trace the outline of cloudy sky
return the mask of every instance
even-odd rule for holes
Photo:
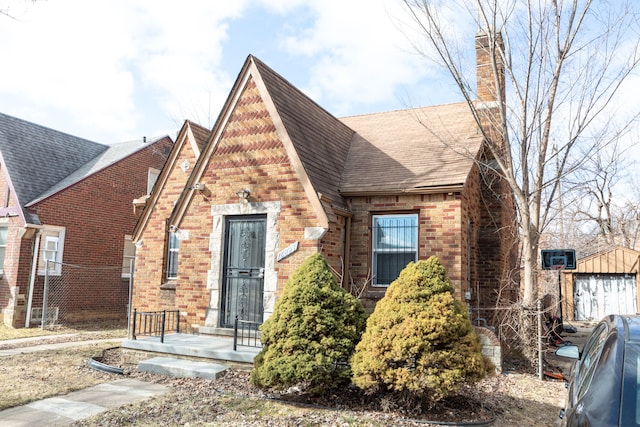
[[[8,9],[13,18],[0,15],[0,112],[103,143],[114,143],[147,136],[174,135],[186,118],[210,128],[216,118],[247,55],[255,55],[338,117],[453,101],[458,96],[450,81],[425,59],[414,52],[408,42],[402,22],[408,20],[398,0],[184,0],[179,2],[162,0],[0,0],[0,8]]]

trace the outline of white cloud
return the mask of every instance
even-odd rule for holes
[[[0,52],[3,62],[0,72],[0,111],[80,136],[108,143],[134,138],[175,132],[186,117],[209,127],[217,116],[239,70],[239,56],[256,53],[278,72],[289,79],[334,114],[341,115],[403,107],[400,97],[410,98],[408,102],[424,104],[434,85],[424,84],[416,90],[416,85],[435,73],[426,66],[424,59],[414,54],[401,31],[393,25],[393,19],[404,14],[396,0],[236,0],[232,1],[186,0],[180,3],[163,0],[49,0],[30,3],[17,21],[0,16]],[[0,8],[9,1],[19,0],[0,0]]]
[[[13,95],[21,103],[28,103],[44,109],[49,108],[73,114],[79,109],[88,125],[108,127],[119,121],[120,126],[132,125],[130,117],[135,113],[133,102],[129,102],[133,88],[133,82],[126,68],[126,61],[134,51],[122,47],[127,45],[123,25],[116,8],[105,7],[106,3],[61,1],[57,2],[43,2],[33,6],[21,21],[5,20],[0,38],[10,42],[0,44],[0,56],[11,59],[4,62],[1,72],[0,91]],[[113,120],[108,120],[106,124],[101,117],[112,116]],[[101,16],[100,20],[85,19],[92,16]]]
[[[230,78],[220,70],[220,60],[229,18],[237,17],[244,6],[243,2],[210,2],[205,0],[180,2],[105,0],[88,2],[81,0],[57,0],[34,3],[17,21],[5,17],[0,30],[0,39],[10,41],[0,44],[0,55],[11,60],[4,61],[0,74],[1,111],[28,114],[28,120],[43,120],[43,124],[60,129],[55,123],[64,115],[69,121],[82,122],[87,132],[80,136],[105,135],[105,142],[115,142],[126,137],[137,137],[143,114],[140,103],[156,104],[156,114],[183,120],[185,105],[200,105],[211,97],[225,99]]]
[[[425,104],[425,88],[416,89],[415,85],[435,77],[439,71],[436,66],[430,66],[424,58],[416,53],[408,39],[410,30],[406,25],[408,18],[407,13],[400,2],[391,0],[315,0],[306,3],[316,17],[309,28],[299,28],[285,39],[282,46],[293,56],[301,56],[311,64],[308,87],[302,88],[323,105],[329,103],[337,105],[337,110],[331,110],[334,114],[341,115],[363,110],[371,111],[371,105],[388,105],[392,103],[401,109],[408,104]]]
[[[209,103],[221,104],[227,94],[232,78],[221,69],[220,63],[223,53],[223,44],[227,38],[227,33],[230,19],[239,17],[245,2],[213,2],[204,0],[184,2],[177,7],[176,3],[145,0],[139,2],[142,16],[146,17],[140,24],[137,43],[141,52],[134,62],[142,84],[155,93],[160,106],[171,116],[183,120],[185,111],[191,111]]]

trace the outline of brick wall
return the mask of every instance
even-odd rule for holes
[[[0,175],[0,202],[3,213],[0,219],[0,226],[8,227],[3,273],[0,279],[0,310],[3,315],[3,324],[13,327],[19,327],[24,326],[26,309],[25,295],[28,285],[31,257],[31,250],[35,229],[24,229],[18,215],[19,209],[15,199],[15,195],[11,193],[4,171]]]
[[[345,252],[346,228],[347,218],[340,215],[336,215],[329,224],[329,228],[320,242],[320,251],[329,265],[336,275],[339,282],[342,281],[342,285],[348,289],[349,277],[349,272],[346,267]]]
[[[167,221],[174,207],[176,201],[180,195],[196,162],[197,158],[190,141],[177,141],[175,157],[179,160],[167,165],[170,170],[162,172],[168,174],[166,181],[142,232],[141,244],[136,251],[136,257],[134,279],[134,291],[132,297],[132,307],[145,311],[174,310],[178,308],[176,296],[176,280],[170,281],[166,279],[166,270],[165,261],[167,236],[169,232],[169,225]],[[182,164],[186,161],[190,165],[183,169]],[[150,209],[149,205],[144,209]],[[180,326],[186,327],[186,323]]]
[[[465,218],[470,215],[463,207],[464,197],[460,193],[438,194],[387,196],[353,197],[348,199],[353,215],[351,226],[350,270],[354,280],[361,283],[371,279],[371,218],[372,214],[397,213],[418,213],[418,259],[426,259],[433,255],[437,256],[445,267],[448,275],[454,285],[456,297],[462,298],[464,287],[467,281],[467,251],[465,234],[467,229]],[[383,296],[386,288],[367,286],[363,300],[370,311],[376,301]]]
[[[476,36],[475,42],[477,70],[476,69],[477,87],[477,98],[481,101],[494,101],[500,99],[504,94],[505,81],[504,72],[499,72],[497,80],[494,73],[494,66],[491,54],[491,41],[487,32],[479,32]],[[500,57],[497,50],[503,50],[503,43],[501,34],[497,33],[495,36],[495,46],[493,47],[496,51],[496,65],[502,69]],[[499,90],[498,86],[502,87]]]
[[[65,227],[63,263],[92,268],[84,270],[70,268],[63,272],[65,303],[66,321],[75,322],[126,317],[126,309],[128,302],[128,281],[122,279],[124,236],[132,233],[136,219],[133,213],[132,200],[146,193],[148,168],[161,169],[172,144],[170,138],[165,138],[96,173],[77,183],[43,200],[32,207],[43,224]],[[21,247],[30,247],[21,254],[20,291],[25,292],[28,286],[28,273],[31,260],[30,241],[24,241]],[[44,276],[38,275],[34,288],[33,308],[40,306]]]
[[[20,327],[24,326],[26,310],[26,303],[25,294],[28,288],[31,254],[31,249],[33,242],[34,229],[26,230],[22,227],[18,216],[1,219],[0,225],[8,227],[6,252],[5,253],[4,271],[0,280],[0,307],[3,313],[3,321],[5,325],[13,327]]]
[[[508,185],[499,173],[489,167],[483,166],[479,171],[481,178],[480,220],[478,231],[478,279],[476,283],[477,296],[485,307],[493,307],[497,304],[511,302],[518,298],[519,266],[518,232],[516,222],[516,214],[512,193]],[[496,32],[493,46],[487,32],[479,32],[476,37],[477,89],[477,98],[485,103],[477,109],[484,135],[493,145],[493,151],[486,149],[481,158],[481,163],[487,165],[496,165],[494,158],[503,156],[503,144],[501,110],[505,111],[505,75],[500,53],[504,48],[501,34]],[[495,321],[494,311],[482,310],[475,315],[490,321]],[[494,48],[495,59],[491,57]]]
[[[265,314],[269,314],[275,300],[282,291],[284,284],[298,266],[310,255],[319,251],[325,244],[314,238],[305,238],[305,232],[318,225],[318,220],[285,150],[254,83],[249,81],[239,99],[201,179],[209,191],[205,194],[196,193],[179,227],[189,233],[189,239],[180,242],[178,279],[176,286],[176,305],[185,313],[189,326],[215,328],[219,325],[221,270],[224,259],[224,240],[221,235],[225,216],[269,212],[273,219],[272,231],[267,231],[267,240],[272,239],[274,247],[267,247],[267,256],[265,278]],[[329,231],[326,247],[336,265],[333,245],[341,231],[336,227]],[[275,260],[277,253],[297,242],[298,250],[280,261]],[[240,189],[250,189],[250,197],[247,204],[241,203],[236,194]],[[215,217],[211,207],[216,207]]]

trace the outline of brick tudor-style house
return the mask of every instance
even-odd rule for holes
[[[179,310],[180,330],[206,334],[230,334],[235,316],[258,323],[269,317],[288,278],[309,255],[321,252],[346,287],[356,291],[370,311],[407,262],[438,255],[455,287],[456,296],[476,308],[493,307],[509,273],[517,266],[512,225],[514,215],[509,191],[499,179],[488,179],[483,136],[466,102],[337,119],[255,57],[249,55],[211,132],[189,122],[184,123],[168,160],[134,230],[133,239],[137,247],[131,308],[141,311]],[[488,60],[487,37],[480,34],[476,41],[480,101],[487,109],[495,108],[497,101]]]
[[[67,324],[101,320],[126,319],[129,290],[129,259],[135,255],[131,235],[137,219],[132,208],[133,199],[148,191],[162,168],[174,142],[168,137],[105,145],[83,139],[0,113],[0,251],[0,307],[5,325],[16,327],[39,325],[38,311],[42,312],[45,271],[45,258],[51,260],[49,271],[51,296],[57,285],[61,297],[60,306],[50,308],[47,318],[58,315],[58,322]]]

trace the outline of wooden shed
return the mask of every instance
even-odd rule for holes
[[[599,320],[610,314],[634,314],[640,311],[638,291],[640,252],[627,248],[618,247],[614,249],[599,253],[577,260],[575,270],[563,271],[562,284],[563,307],[564,318],[568,320]]]

